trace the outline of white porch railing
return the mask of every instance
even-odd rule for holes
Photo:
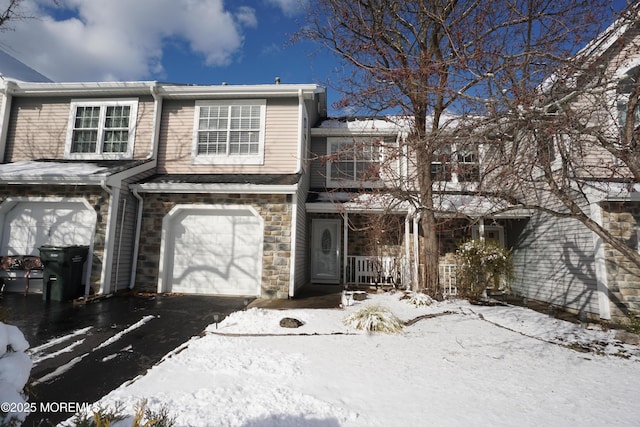
[[[444,296],[453,296],[457,295],[456,268],[456,264],[450,263],[441,262],[439,265],[439,282]]]
[[[403,260],[388,256],[347,256],[346,283],[350,285],[385,285],[396,286],[400,283],[405,283],[405,269],[401,267],[404,265]]]

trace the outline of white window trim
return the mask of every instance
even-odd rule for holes
[[[71,100],[64,154],[65,159],[78,160],[111,160],[132,159],[134,151],[135,132],[137,120],[138,98],[126,98],[124,99],[93,99]],[[79,107],[86,107],[88,106],[95,106],[100,107],[100,122],[98,132],[97,151],[93,153],[72,153],[71,149],[77,109]],[[106,111],[108,106],[130,106],[130,112],[128,134],[127,151],[120,153],[102,153],[103,145],[104,126]]]
[[[266,124],[266,99],[256,99],[254,100],[210,100],[196,101],[194,112],[194,120],[192,142],[192,164],[221,165],[264,165],[264,159],[265,132]],[[207,155],[197,155],[198,143],[199,122],[200,108],[208,106],[236,106],[238,105],[245,105],[260,106],[260,112],[259,148],[257,154],[253,155],[231,155],[227,154]]]
[[[377,181],[360,181],[358,180],[352,181],[341,179],[332,179],[331,168],[333,162],[330,160],[326,162],[326,188],[379,188],[384,186],[384,177],[381,175]],[[365,142],[373,138],[361,137],[328,137],[326,143],[326,150],[327,156],[332,156],[331,147],[334,144],[347,144],[354,145]],[[381,136],[382,144],[379,148],[379,158],[378,162],[381,166],[385,161],[384,154],[384,138]]]
[[[477,165],[479,172],[484,154],[484,144],[479,144],[473,147],[476,149],[476,162],[459,162],[458,157],[459,151],[458,144],[454,143],[450,144],[449,161],[432,161],[431,165],[437,164],[443,167],[449,166],[451,169],[451,175],[450,180],[442,180],[434,179],[433,184],[441,187],[445,186],[450,187],[452,186],[459,189],[463,186],[468,189],[476,188],[478,181],[459,180],[458,165],[460,164]]]

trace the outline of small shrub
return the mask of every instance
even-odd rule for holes
[[[93,410],[91,414],[85,413],[77,413],[71,420],[73,427],[109,427],[113,423],[125,420],[127,418],[124,414],[124,404],[121,402],[116,402],[114,408],[107,408],[100,406]],[[143,399],[136,404],[132,423],[131,427],[172,427],[175,423],[175,417],[171,418],[168,414],[168,410],[164,407],[157,411],[153,411],[147,408],[147,400]]]
[[[78,427],[109,427],[112,423],[123,420],[126,418],[123,414],[124,405],[123,402],[116,402],[114,408],[107,408],[100,405],[97,408],[93,409],[91,414],[84,412],[75,414],[71,421],[73,426]]]
[[[433,303],[433,299],[428,295],[423,293],[417,292],[411,292],[408,296],[407,302],[417,307],[424,306],[429,306]]]
[[[134,419],[132,427],[172,427],[175,423],[175,417],[169,417],[167,408],[163,407],[158,411],[154,411],[146,407],[147,403],[146,398],[136,404]]]
[[[487,240],[470,240],[460,245],[456,253],[457,258],[456,281],[459,294],[466,297],[477,299],[484,295],[487,288],[492,287],[496,289],[502,288],[503,281],[507,286],[513,272],[513,266],[510,251],[495,242]]]
[[[363,330],[371,332],[396,333],[401,332],[404,326],[402,321],[398,318],[386,308],[379,305],[372,305],[363,308],[356,312],[348,316],[344,319],[344,323],[353,327],[359,330]]]

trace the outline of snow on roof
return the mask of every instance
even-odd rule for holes
[[[53,161],[49,162],[21,161],[13,163],[0,164],[0,176],[5,177],[38,177],[43,178],[57,176],[77,176],[100,175],[106,175],[108,168],[91,163],[77,162],[57,162]]]
[[[329,118],[323,121],[318,127],[325,129],[347,129],[353,131],[371,131],[392,130],[396,130],[408,124],[409,120],[405,117],[395,116],[389,116],[384,118],[370,118],[366,117],[342,118]]]

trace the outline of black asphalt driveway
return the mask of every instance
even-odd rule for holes
[[[244,309],[251,299],[227,297],[184,296],[116,296],[84,305],[74,305],[70,302],[43,302],[40,295],[6,294],[0,298],[0,308],[4,311],[6,322],[18,326],[30,344],[30,350],[34,365],[31,372],[30,402],[36,402],[38,407],[48,407],[40,403],[47,403],[55,411],[46,413],[39,412],[30,414],[23,426],[54,424],[74,415],[60,410],[65,404],[75,405],[94,402],[123,383],[143,374],[170,352],[200,333],[218,317],[219,321],[232,312]]]

